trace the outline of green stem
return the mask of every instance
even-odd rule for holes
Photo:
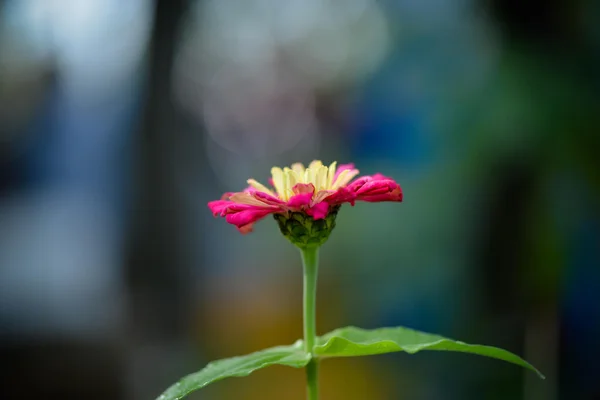
[[[318,247],[310,247],[301,250],[304,274],[303,285],[303,309],[304,331],[304,339],[305,351],[312,354],[316,336],[316,297],[318,266]],[[318,359],[312,358],[306,368],[307,382],[307,400],[318,400]]]

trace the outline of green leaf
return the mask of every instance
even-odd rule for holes
[[[310,355],[304,352],[302,341],[298,340],[295,344],[284,346],[278,346],[242,356],[224,359],[209,363],[204,369],[186,376],[166,390],[157,400],[176,400],[181,399],[190,393],[206,386],[211,383],[225,378],[246,376],[255,371],[273,365],[281,365],[299,368],[305,367],[310,360]]]
[[[313,350],[313,356],[320,358],[361,356],[403,351],[413,354],[422,350],[451,351],[475,354],[498,359],[519,365],[537,373],[543,379],[545,378],[537,369],[519,357],[505,350],[489,346],[468,344],[436,335],[401,327],[366,330],[354,327],[348,327],[335,330],[317,339],[317,344]],[[311,355],[304,352],[302,339],[289,346],[278,346],[242,356],[211,362],[201,371],[188,375],[166,390],[157,400],[177,400],[216,381],[226,378],[246,376],[256,370],[273,365],[281,365],[299,368],[305,367],[311,359]]]
[[[469,353],[498,359],[519,365],[537,373],[540,378],[545,379],[543,375],[533,366],[514,354],[499,348],[482,345],[473,345],[449,339],[438,335],[421,332],[406,328],[400,327],[366,330],[354,327],[347,327],[335,330],[319,338],[313,352],[315,356],[322,358],[329,357],[343,357],[371,355],[403,351],[413,354],[423,350],[450,351]]]

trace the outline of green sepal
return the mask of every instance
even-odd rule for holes
[[[328,214],[325,218],[316,220],[304,212],[289,212],[286,214],[274,214],[274,218],[277,222],[281,232],[290,242],[301,249],[312,247],[318,247],[324,244],[328,239],[331,232],[335,227],[336,223],[336,216],[341,206],[332,206]]]

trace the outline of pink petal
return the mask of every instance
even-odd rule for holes
[[[321,202],[336,192],[335,190],[321,190],[314,195],[312,200],[312,204],[316,204]]]
[[[394,179],[385,176],[379,173],[377,173],[371,176],[372,180],[381,180],[383,179],[392,180]]]
[[[216,201],[212,201],[208,203],[208,206],[211,211],[215,217],[219,215],[223,216],[223,213],[229,205],[234,204],[232,201],[226,200],[218,200]]]
[[[347,186],[346,187],[347,190],[353,193],[355,193],[366,183],[373,180],[373,178],[369,176],[364,176],[358,178],[352,182]]]
[[[285,202],[278,198],[271,195],[270,194],[258,191],[256,191],[252,193],[254,197],[263,202],[270,205],[283,205],[286,203]]]
[[[353,206],[356,199],[356,194],[352,191],[347,188],[341,188],[322,200],[331,205],[338,205],[344,203],[349,203]]]
[[[302,194],[309,193],[312,195],[314,194],[315,188],[313,184],[311,183],[306,184],[302,183],[297,183],[292,189],[292,191],[296,194]]]
[[[368,196],[364,196],[357,199],[358,200],[369,202],[400,202],[403,200],[403,196],[401,192],[399,193],[389,193],[377,195]]]
[[[376,181],[371,181],[367,182],[359,188],[356,192],[357,196],[368,195],[375,195],[387,193],[393,190],[395,186],[393,181],[381,180]]]
[[[303,209],[305,207],[310,206],[313,194],[311,193],[304,193],[302,194],[298,194],[293,196],[288,200],[287,205],[288,207],[292,209],[299,210]]]
[[[221,216],[227,216],[225,215],[235,214],[247,211],[267,211],[274,212],[285,211],[285,209],[281,207],[277,206],[265,205],[243,204],[232,202],[225,209],[221,214]]]
[[[246,226],[254,223],[270,214],[274,213],[278,211],[278,209],[269,209],[249,208],[244,210],[230,213],[226,214],[226,221],[231,224],[235,225],[239,228],[242,229]]]
[[[372,176],[362,176],[356,179],[348,185],[345,187],[352,191],[356,192],[364,185],[368,182],[379,181],[390,181],[395,182],[390,178],[388,178],[380,174],[376,174]]]
[[[256,191],[257,192],[226,193],[223,198],[231,198],[235,199],[239,197],[243,202],[238,202],[231,200],[221,200],[208,202],[208,206],[215,216],[219,215],[226,218],[226,221],[236,226],[241,233],[247,233],[252,231],[252,225],[259,220],[270,214],[278,212],[285,211],[284,205],[285,203],[278,199],[265,193]],[[241,194],[249,198],[242,198]]]
[[[358,180],[349,185],[348,189],[354,191],[358,200],[370,202],[393,201],[399,202],[403,200],[403,194],[401,188],[398,183],[391,179],[379,174],[372,177],[367,176],[359,178]]]
[[[325,202],[321,202],[316,204],[312,207],[306,210],[306,213],[311,216],[316,220],[322,219],[326,217],[328,213],[329,208],[329,204]]]
[[[240,227],[236,227],[241,234],[247,234],[253,231],[253,227],[254,223],[252,223]]]

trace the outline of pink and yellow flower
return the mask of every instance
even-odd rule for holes
[[[403,199],[401,187],[392,179],[379,174],[364,176],[354,179],[360,172],[351,164],[344,164],[337,167],[335,161],[328,167],[323,165],[321,161],[313,161],[306,169],[302,163],[295,163],[289,168],[272,167],[270,183],[273,187],[268,187],[253,179],[246,181],[250,186],[242,192],[224,194],[221,200],[208,202],[208,206],[215,216],[225,217],[227,222],[236,226],[241,233],[251,232],[254,223],[271,214],[282,214],[287,215],[292,212],[302,212],[316,220],[325,218],[331,209],[344,203],[354,205],[355,201],[378,202],[388,201],[399,202]]]

